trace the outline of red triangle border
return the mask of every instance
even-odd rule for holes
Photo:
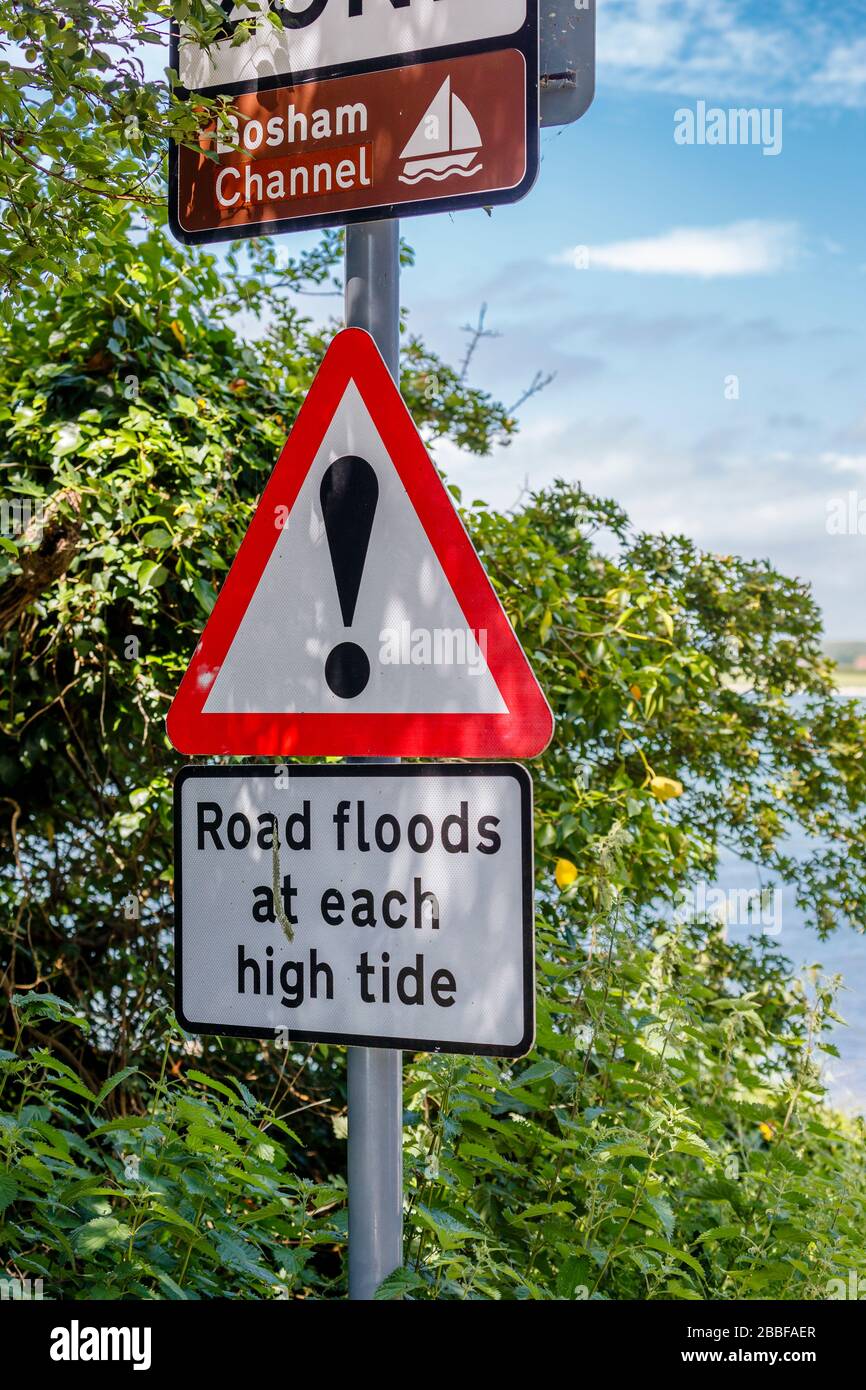
[[[530,758],[542,753],[553,735],[553,715],[447,491],[372,337],[361,329],[345,329],[332,341],[267,485],[168,714],[167,731],[173,746],[186,755],[429,757],[484,758]],[[487,633],[486,662],[508,708],[507,714],[354,713],[282,714],[247,713],[205,714],[202,709],[280,534],[273,521],[278,506],[291,509],[350,381],[354,380],[450,584],[469,628]]]

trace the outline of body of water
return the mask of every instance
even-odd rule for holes
[[[839,1059],[826,1056],[824,1069],[832,1101],[842,1109],[866,1112],[866,935],[841,924],[830,937],[822,941],[814,930],[807,927],[801,910],[796,906],[794,888],[780,884],[781,905],[775,918],[768,904],[766,920],[774,939],[799,972],[814,964],[820,964],[824,974],[841,974],[845,987],[838,997],[836,1010],[846,1021],[846,1026],[837,1026],[824,1039],[832,1041],[842,1055]],[[760,889],[772,882],[765,870],[759,879],[757,869],[733,855],[724,855],[720,861],[717,886],[731,893]],[[807,835],[802,834],[787,845],[793,855],[806,858],[810,848]],[[727,931],[730,940],[744,939],[753,928],[730,926]],[[864,928],[866,924],[866,907],[864,903]]]

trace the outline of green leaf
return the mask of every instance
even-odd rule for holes
[[[152,560],[144,560],[138,566],[136,572],[136,582],[141,589],[155,589],[161,587],[168,575],[168,570],[163,566]]]
[[[238,1096],[228,1086],[214,1078],[208,1076],[200,1071],[193,1069],[186,1073],[188,1080],[196,1082],[209,1089],[214,1090],[224,1095],[234,1104],[238,1104]]]
[[[416,1210],[418,1218],[433,1230],[445,1249],[450,1249],[460,1245],[465,1240],[473,1240],[484,1239],[486,1233],[477,1226],[469,1224],[462,1216],[443,1207],[419,1204]]]
[[[142,546],[163,549],[169,547],[172,543],[172,538],[168,531],[162,528],[152,528],[145,533],[141,540]]]
[[[102,1104],[109,1094],[119,1085],[130,1076],[136,1074],[139,1069],[133,1066],[127,1066],[106,1081],[101,1088],[95,1099],[95,1103],[97,1107]]]
[[[91,1137],[96,1138],[108,1134],[119,1132],[140,1130],[154,1124],[153,1118],[147,1115],[129,1115],[115,1118],[98,1126],[91,1131]]]
[[[18,1185],[14,1177],[7,1171],[0,1170],[0,1212],[2,1212],[15,1201],[18,1194]]]
[[[690,1139],[679,1139],[672,1145],[671,1152],[689,1155],[700,1158],[712,1163],[716,1162],[716,1156],[706,1143],[697,1137]]]
[[[595,1150],[595,1156],[603,1161],[618,1157],[629,1157],[648,1158],[647,1150],[642,1146],[636,1143],[628,1141],[616,1141],[601,1145]]]
[[[77,1250],[83,1255],[91,1255],[110,1245],[126,1243],[130,1236],[130,1227],[113,1217],[98,1217],[86,1223],[75,1232],[74,1243]]]
[[[416,1291],[425,1287],[424,1281],[416,1271],[404,1267],[394,1271],[379,1285],[374,1294],[374,1301],[390,1301],[402,1298]]]
[[[745,1234],[740,1226],[730,1224],[712,1227],[696,1237],[694,1244],[715,1241],[723,1241],[740,1238]]]
[[[201,577],[196,577],[193,581],[193,591],[200,606],[206,615],[210,615],[216,601],[216,591],[210,583]]]
[[[649,1236],[644,1238],[643,1243],[646,1247],[667,1255],[687,1265],[703,1278],[704,1270],[698,1261],[687,1252],[679,1250],[665,1241],[655,1237]]]

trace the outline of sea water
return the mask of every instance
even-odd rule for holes
[[[750,914],[749,920],[727,925],[728,940],[743,941],[750,935],[769,933],[800,975],[809,967],[819,963],[825,975],[841,974],[845,986],[837,998],[836,1010],[845,1021],[845,1025],[835,1025],[831,1033],[824,1034],[824,1041],[831,1041],[842,1055],[838,1058],[817,1054],[824,1059],[824,1073],[832,1102],[844,1110],[866,1112],[866,935],[843,923],[827,938],[822,941],[815,930],[807,925],[802,911],[796,904],[794,886],[780,883],[768,873],[728,852],[721,853],[715,885],[741,901],[746,892],[776,887],[782,900],[774,902],[762,921],[759,913]],[[805,859],[813,847],[803,830],[785,843],[792,856]],[[866,903],[863,924],[866,931]],[[764,899],[767,910],[772,903]]]

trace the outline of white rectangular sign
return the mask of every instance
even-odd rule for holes
[[[518,1056],[531,1049],[534,1033],[532,790],[529,774],[518,764],[458,765],[288,765],[182,769],[175,783],[176,1002],[178,1019],[187,1031],[420,1050]]]
[[[180,84],[189,91],[228,90],[242,83],[261,89],[270,79],[277,80],[312,72],[327,72],[349,68],[355,71],[368,62],[382,63],[420,53],[510,37],[520,30],[527,18],[529,0],[247,0],[226,8],[227,21],[223,37],[205,49],[181,30],[177,56]],[[238,23],[257,19],[249,36],[238,41]],[[282,27],[277,27],[269,20],[269,11],[279,17]]]

